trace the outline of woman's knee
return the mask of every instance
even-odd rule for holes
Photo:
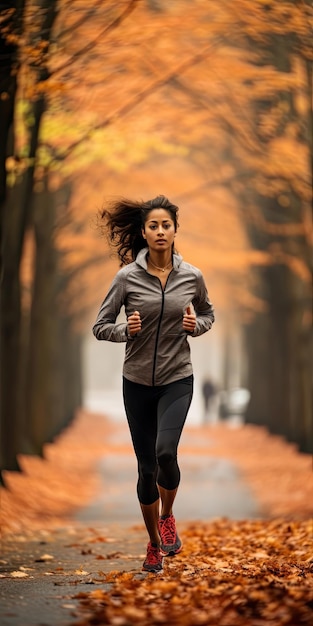
[[[157,469],[157,459],[150,460],[152,459],[142,459],[138,461],[138,474],[140,480],[146,483],[151,483],[155,480]]]
[[[138,478],[137,487],[137,492],[138,498],[141,504],[149,505],[153,503],[158,497],[158,492],[156,479],[157,475],[157,468],[156,464],[154,468],[145,466],[139,466]]]
[[[157,451],[157,462],[159,467],[164,468],[172,465],[172,464],[177,462],[177,455],[176,451],[172,450],[173,449],[166,447],[160,447]]]

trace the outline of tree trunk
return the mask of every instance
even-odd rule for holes
[[[54,236],[57,226],[56,196],[47,190],[37,195],[33,213],[33,219],[36,245],[33,292],[30,322],[30,332],[27,395],[28,431],[33,447],[31,451],[41,455],[44,442],[51,441],[70,422],[82,400],[81,385],[82,378],[81,369],[81,337],[74,329],[73,321],[66,313],[68,277],[61,272],[59,251],[55,248]]]
[[[54,380],[55,374],[58,370],[58,322],[59,318],[56,282],[57,282],[57,258],[53,240],[55,222],[54,197],[47,192],[36,195],[33,213],[33,223],[35,239],[35,262],[31,312],[30,319],[29,359],[27,371],[27,421],[30,438],[34,452],[41,455],[43,443],[48,440],[55,429],[55,421],[60,410],[58,392]]]
[[[26,185],[22,184],[14,189],[4,206],[3,217],[2,260],[0,329],[1,337],[1,422],[2,468],[14,470],[19,469],[16,457],[17,452],[22,452],[22,427],[23,417],[19,410],[21,404],[19,395],[21,391],[20,377],[21,347],[21,304],[20,281],[19,275],[22,244],[20,237],[23,229],[24,215],[22,199]]]
[[[15,210],[13,205],[8,206],[6,162],[7,156],[12,154],[12,143],[14,110],[17,85],[18,54],[18,46],[9,42],[1,29],[0,34],[0,54],[1,58],[0,71],[0,209],[0,261],[1,275],[0,298],[0,395],[3,399],[0,403],[0,470],[8,464],[14,469],[18,469],[15,451],[19,441],[19,434],[15,428],[12,416],[16,414],[15,402],[17,394],[16,390],[17,380],[6,376],[7,366],[12,372],[12,362],[15,360],[18,348],[18,340],[16,335],[8,342],[8,327],[10,323],[10,315],[12,315],[12,324],[19,328],[20,313],[19,308],[19,283],[15,280],[16,272],[16,262],[11,253],[11,231],[7,232],[6,226],[7,220],[7,213]],[[2,27],[10,34],[19,34],[24,3],[17,0],[13,2],[3,2],[1,6]],[[11,311],[8,307],[6,297],[8,293],[10,302],[16,305]],[[4,264],[7,254],[11,255],[7,267],[7,273],[4,269]],[[10,389],[15,386],[15,391],[10,394],[7,389],[7,384]],[[8,395],[12,395],[12,404],[7,401]],[[16,11],[7,13],[8,9]],[[14,239],[13,246],[17,243]],[[1,358],[4,353],[6,358]]]
[[[23,360],[21,353],[22,340],[21,336],[20,289],[20,266],[25,234],[30,221],[30,217],[35,159],[38,142],[39,130],[43,113],[45,109],[45,96],[41,94],[33,105],[34,124],[31,130],[29,156],[31,164],[23,178],[4,205],[1,224],[1,260],[2,264],[0,306],[1,377],[1,408],[0,412],[2,431],[2,451],[1,468],[11,470],[18,469],[16,454],[23,451],[21,436],[21,416],[18,408],[25,403],[19,401],[18,394],[22,388],[20,376],[20,364]],[[42,10],[43,18],[38,30],[38,40],[42,39],[49,41],[54,20],[56,16],[57,1],[50,1],[46,0],[38,3],[38,11]],[[38,83],[48,77],[47,69],[44,64],[38,71]]]
[[[245,334],[245,344],[246,348],[248,365],[247,372],[247,387],[251,394],[245,417],[246,422],[269,427],[269,418],[270,412],[269,399],[270,395],[269,390],[268,351],[269,323],[269,318],[265,315],[258,314],[254,318],[251,324],[246,326],[244,330]]]
[[[269,252],[272,257],[271,263],[264,271],[260,271],[262,282],[258,295],[265,298],[269,308],[268,316],[257,316],[251,327],[247,330],[249,358],[251,400],[247,416],[249,421],[264,422],[272,432],[282,435],[298,444],[301,450],[313,451],[312,434],[311,369],[311,339],[307,321],[310,315],[312,301],[310,295],[311,287],[309,278],[311,253],[307,233],[295,235],[285,233],[284,228],[290,224],[304,225],[307,200],[304,193],[300,195],[293,185],[292,176],[289,181],[283,176],[280,182],[284,189],[284,205],[280,204],[279,197],[260,195],[251,187],[251,205],[256,205],[261,213],[266,227],[258,229],[251,223],[248,228],[252,243],[255,248]],[[297,138],[305,144],[313,141],[303,131],[307,126],[307,121],[296,110],[294,104],[294,94],[290,89],[279,93],[273,101],[256,103],[256,129],[258,125],[258,116],[281,105],[281,110],[289,111],[280,117],[275,135],[284,137],[291,123],[298,128]],[[264,63],[272,65],[282,72],[290,73],[294,41],[287,41],[284,36],[276,36],[264,51]],[[299,260],[303,268],[302,276],[296,271]],[[308,83],[308,103],[311,89]],[[266,150],[268,141],[262,138]],[[268,412],[264,416],[262,407]],[[259,333],[259,327],[265,331]]]
[[[62,340],[60,344],[62,352],[62,357],[60,361],[62,364],[62,389],[64,401],[63,406],[62,427],[67,426],[74,417],[77,410],[82,404],[82,335],[74,329],[73,319],[69,318],[64,318],[61,326]]]
[[[248,371],[249,381],[248,385],[251,392],[251,399],[246,416],[248,422],[265,425],[272,433],[279,434],[296,443],[302,451],[313,452],[312,429],[311,375],[311,331],[305,310],[309,311],[310,297],[309,284],[299,280],[286,265],[276,263],[264,270],[264,284],[266,284],[269,313],[256,316],[251,325],[246,328],[246,342],[249,366]]]

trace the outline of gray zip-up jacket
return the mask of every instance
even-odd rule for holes
[[[148,274],[146,256],[149,248],[144,248],[138,254],[136,260],[118,271],[100,308],[93,330],[96,339],[117,342],[126,342],[125,358],[123,368],[123,375],[131,381],[150,386],[167,384],[193,374],[188,336],[196,337],[208,331],[214,322],[214,311],[208,296],[202,273],[199,269],[185,262],[179,254],[173,254],[173,268],[169,275],[164,290],[158,277]],[[128,336],[126,322],[116,323],[117,318],[123,305],[127,317],[138,309],[142,323],[141,331],[133,337]],[[196,315],[196,327],[192,333],[187,333],[182,326],[183,313],[191,303]]]

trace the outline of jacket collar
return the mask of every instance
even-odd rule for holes
[[[135,262],[140,266],[146,270],[147,270],[147,261],[148,247],[144,247],[146,248],[141,249],[138,254]],[[173,268],[177,270],[180,266],[183,260],[181,255],[177,253],[173,253]]]

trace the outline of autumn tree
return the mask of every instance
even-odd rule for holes
[[[104,149],[106,170],[110,175],[122,163],[126,173],[130,172],[132,157],[151,168],[156,152],[193,163],[207,181],[187,193],[177,193],[177,182],[174,177],[175,196],[187,201],[187,222],[191,236],[183,236],[184,249],[191,250],[196,236],[197,248],[193,255],[204,269],[213,285],[221,279],[224,293],[219,300],[225,319],[225,329],[235,321],[246,329],[248,384],[253,394],[248,419],[265,423],[269,428],[293,438],[302,446],[309,445],[310,418],[308,352],[305,346],[301,359],[302,381],[291,375],[299,361],[294,344],[307,346],[307,314],[309,269],[310,219],[308,214],[309,172],[309,143],[298,134],[293,135],[295,127],[309,128],[309,83],[301,84],[299,58],[303,58],[306,68],[310,61],[310,29],[308,7],[304,4],[257,2],[252,6],[243,0],[235,4],[225,1],[209,9],[201,2],[195,3],[186,28],[180,20],[186,2],[170,7],[162,1],[147,7],[154,10],[151,30],[142,28],[147,22],[147,9],[142,2],[136,14],[136,21],[125,22],[94,51],[91,65],[97,94],[90,103],[88,90],[83,93],[74,81],[70,98],[73,103],[77,96],[84,105],[86,124],[81,126],[81,136],[60,152],[82,154],[88,141],[91,161]],[[237,244],[227,236],[224,222],[224,239],[215,238],[222,220],[217,207],[225,216],[228,208],[239,217],[250,246],[241,231],[242,248],[233,254],[230,247]],[[295,176],[288,154],[295,150],[301,155],[298,165],[302,189],[296,190]],[[288,320],[288,331],[282,332],[285,323],[283,301],[290,303],[294,312]],[[290,283],[298,284],[298,278],[301,282],[300,295],[290,293]],[[100,60],[105,48],[106,54],[105,76]],[[292,98],[299,103],[294,109],[285,107]],[[287,228],[279,222],[288,220],[289,203],[291,222]],[[205,255],[208,244],[214,249],[214,255]],[[303,415],[304,429],[301,435],[299,414]],[[94,168],[86,165],[85,172],[90,177]],[[291,400],[283,392],[288,382]],[[232,301],[232,310],[227,314],[227,301]],[[197,198],[197,219],[192,207]],[[272,211],[277,216],[272,224],[269,215]],[[301,106],[308,112],[302,121]],[[284,355],[288,344],[289,366]],[[203,228],[207,223],[214,238]],[[296,417],[298,425],[295,429],[291,426]],[[121,83],[120,72],[128,78]],[[143,136],[146,142],[144,149],[140,141]],[[171,190],[171,181],[166,179],[167,186]],[[287,405],[289,418],[285,420]]]
[[[253,121],[263,164],[248,186],[249,216],[246,223],[253,247],[267,252],[269,261],[259,270],[259,294],[266,304],[267,313],[255,315],[246,329],[249,368],[248,383],[252,393],[248,414],[249,421],[266,424],[272,432],[282,434],[299,445],[301,450],[312,451],[312,412],[310,358],[311,328],[311,289],[312,267],[311,263],[312,223],[311,205],[312,179],[310,160],[312,153],[312,140],[311,77],[308,69],[312,60],[309,23],[309,5],[304,3],[300,5],[268,3],[257,16],[266,23],[261,32],[250,29],[250,40],[258,45],[257,65],[270,68],[282,77],[281,87],[255,96]]]
[[[4,467],[11,469],[17,468],[16,453],[25,449],[25,424],[23,418],[24,403],[23,394],[26,363],[25,358],[25,337],[22,332],[20,268],[25,236],[31,222],[33,178],[40,125],[45,108],[45,93],[36,88],[29,100],[29,105],[32,122],[29,126],[28,151],[27,157],[24,161],[22,170],[16,178],[15,186],[5,199],[2,212],[1,256],[2,260],[1,289],[1,413],[2,435],[2,455]],[[41,1],[28,6],[26,12],[24,4],[17,3],[13,12],[12,25],[14,22],[17,8],[19,8],[18,20],[24,24],[20,28],[21,33],[2,31],[5,42],[10,42],[13,36],[14,48],[20,56],[22,49],[21,35],[26,39],[23,49],[25,54],[30,54],[34,87],[48,78],[47,53],[53,24],[56,14],[57,2]],[[13,94],[10,114],[5,119],[6,131],[3,137],[5,141],[12,124],[15,107]],[[16,63],[7,68],[8,79],[11,83],[15,80]],[[7,144],[2,149],[2,155],[7,155]],[[25,31],[25,21],[31,26],[31,30]]]
[[[55,68],[48,67],[53,62],[50,50],[51,38],[56,34],[55,24],[58,8],[58,2],[37,1],[24,4],[19,14],[20,33],[13,31],[13,26],[2,31],[4,45],[14,47],[11,54],[17,52],[20,65],[19,81],[23,88],[18,103],[23,112],[23,127],[26,138],[17,137],[14,156],[9,163],[9,171],[5,173],[6,144],[3,147],[3,186],[8,176],[12,188],[5,199],[3,215],[1,303],[2,307],[1,380],[1,418],[3,430],[1,466],[7,469],[17,469],[17,452],[42,452],[43,443],[50,440],[73,417],[76,407],[81,404],[81,365],[80,344],[81,332],[75,332],[72,321],[61,301],[61,294],[66,292],[66,273],[61,277],[58,266],[60,255],[56,247],[54,234],[57,221],[62,219],[60,212],[66,209],[70,184],[65,178],[57,194],[49,189],[49,166],[39,145],[43,117],[49,103],[53,108],[62,84],[50,80]],[[67,24],[68,30],[58,31],[59,41],[83,22],[72,10]],[[20,130],[17,107],[12,101],[5,137],[15,112],[15,124]],[[126,16],[138,2],[133,0],[125,4],[122,14]],[[16,11],[3,12],[5,24],[9,19],[14,23]],[[95,8],[103,4],[99,2],[88,11],[89,16],[95,16]],[[26,273],[26,293],[24,298],[25,285],[20,283],[20,277]],[[119,25],[119,18],[115,18],[113,26]],[[10,65],[7,74],[13,76]],[[83,44],[83,53],[88,52]],[[63,60],[60,53],[59,64]]]
[[[29,443],[11,442],[4,462],[12,468],[17,450],[37,450],[69,420],[80,398],[80,343],[88,315],[99,299],[99,284],[106,286],[114,267],[107,248],[90,225],[104,196],[126,187],[132,194],[149,195],[162,186],[173,201],[180,203],[184,227],[180,239],[183,252],[202,268],[214,293],[219,322],[232,332],[232,326],[246,330],[248,383],[252,393],[249,418],[293,438],[303,447],[303,437],[290,425],[303,406],[305,418],[309,424],[306,326],[300,321],[303,299],[307,298],[309,223],[308,214],[308,136],[304,138],[308,117],[308,83],[298,82],[310,60],[307,3],[229,1],[211,3],[182,0],[178,3],[133,1],[77,3],[36,3],[42,11],[27,13],[24,30],[28,40],[23,75],[24,98],[20,101],[27,119],[30,151],[10,164],[14,187],[9,197],[18,219],[11,227],[15,243],[6,254],[3,294],[14,315],[7,320],[3,357],[10,365],[4,375],[3,413],[11,418],[12,432],[7,426],[7,441],[13,442],[13,433],[27,433]],[[287,406],[279,399],[290,380],[290,407],[287,430],[281,423]],[[28,300],[21,332],[19,269]],[[287,329],[280,303],[292,300],[292,310]],[[300,394],[292,375],[299,361],[303,362]],[[20,399],[13,398],[9,380],[19,381]],[[10,275],[14,277],[15,300],[7,295]],[[294,174],[292,151],[302,155]],[[279,329],[280,344],[266,346]],[[276,387],[266,379],[270,368],[277,381]],[[69,401],[69,380],[74,381],[73,400]],[[288,343],[288,359],[281,359]],[[182,19],[188,10],[188,21]]]

